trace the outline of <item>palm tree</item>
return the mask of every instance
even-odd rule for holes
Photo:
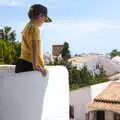
[[[12,30],[12,28],[8,26],[6,26],[3,28],[3,32],[4,40],[7,40],[12,42],[16,40],[16,35],[15,30]]]
[[[14,42],[16,39],[16,34],[14,29],[13,31],[11,31],[9,36],[10,38],[8,39],[12,42]]]
[[[6,26],[3,28],[4,40],[9,40],[9,34],[12,28],[8,26]]]
[[[3,62],[4,61],[3,52],[3,42],[1,40],[0,45],[0,62]]]

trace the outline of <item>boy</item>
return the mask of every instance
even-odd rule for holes
[[[25,27],[22,33],[21,50],[21,55],[16,64],[15,73],[30,71],[36,70],[41,72],[44,77],[47,73],[47,71],[44,67],[44,63],[42,53],[41,47],[41,43],[39,33],[40,35],[39,26],[40,26],[45,22],[52,22],[52,21],[47,15],[47,8],[45,6],[38,4],[36,4],[31,6],[29,11],[28,14],[30,21]]]

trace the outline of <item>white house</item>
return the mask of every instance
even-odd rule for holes
[[[54,61],[52,54],[48,52],[47,52],[45,53],[44,53],[43,57],[45,64],[47,64],[51,61]]]
[[[112,58],[112,61],[116,62],[116,63],[120,64],[120,56],[116,56]]]
[[[95,109],[93,105],[90,108],[89,103],[90,103],[94,102],[94,98],[96,98],[96,96],[97,96],[106,88],[110,85],[112,81],[107,82],[98,84],[85,87],[81,88],[77,90],[73,91],[70,92],[70,105],[72,109],[72,114],[71,118],[74,120],[86,120],[86,114],[87,116],[88,112],[92,112],[93,108]],[[98,120],[96,119],[87,119],[88,120]],[[106,120],[114,120],[112,119],[105,119]],[[116,85],[119,81],[120,82],[120,80],[116,82]],[[114,92],[112,95],[115,96]],[[97,107],[96,109],[98,110],[99,108]],[[109,114],[107,111],[106,114]],[[120,88],[119,86],[118,90]],[[111,92],[110,90],[109,94]],[[101,119],[101,120],[105,120],[103,119]],[[119,98],[119,95],[118,96]]]
[[[73,58],[69,60],[72,64],[73,66],[77,66],[78,68],[82,68],[85,64],[88,68],[88,69],[92,71],[93,72],[99,72],[99,66],[103,66],[104,70],[105,70],[107,75],[110,76],[112,75],[120,72],[120,64],[118,64],[109,58],[105,56],[98,55],[96,56],[92,56],[78,57]]]
[[[92,119],[97,120],[120,120],[120,82],[114,82],[110,84],[109,83],[108,87],[105,88],[99,95],[94,98],[93,102],[89,103],[88,107],[89,107],[88,111],[87,116],[86,115],[87,120],[94,120]]]

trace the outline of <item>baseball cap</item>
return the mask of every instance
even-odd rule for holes
[[[52,19],[48,17],[48,11],[46,7],[40,4],[35,4],[31,6],[29,10],[28,15],[30,19],[35,18],[39,15],[41,14],[41,16],[44,15],[42,16],[46,16],[46,18],[45,22],[52,22]]]

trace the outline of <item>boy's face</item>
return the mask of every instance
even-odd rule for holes
[[[38,22],[41,24],[43,24],[45,22],[46,18],[46,16],[39,16],[38,18]]]

